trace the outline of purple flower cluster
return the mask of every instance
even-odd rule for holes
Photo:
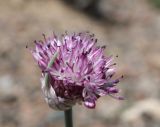
[[[35,48],[31,50],[32,54],[39,66],[42,71],[42,79],[41,77],[42,84],[42,88],[45,98],[51,108],[52,107],[53,109],[64,110],[68,109],[72,106],[77,103],[84,103],[85,106],[89,108],[95,108],[96,100],[102,96],[109,95],[119,99],[123,98],[116,95],[119,91],[116,86],[119,81],[121,77],[116,79],[112,78],[115,73],[115,63],[113,63],[113,56],[104,56],[104,52],[105,46],[101,47],[96,46],[97,40],[94,36],[87,32],[82,33],[76,33],[68,35],[67,33],[58,38],[55,34],[52,37],[46,38],[44,34],[44,41],[35,41]],[[49,64],[51,61],[53,62],[49,67]],[[46,84],[46,82],[46,76],[48,80]],[[52,60],[54,56],[54,61]]]

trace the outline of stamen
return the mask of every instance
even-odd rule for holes
[[[95,39],[95,43],[97,43],[98,39]]]
[[[106,48],[106,47],[105,45],[100,48],[104,49]]]
[[[35,45],[37,42],[35,39],[34,41]]]
[[[47,42],[47,40],[45,34],[43,32],[42,36],[44,37],[44,41]]]

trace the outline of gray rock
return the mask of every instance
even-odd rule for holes
[[[14,82],[12,76],[10,75],[4,75],[0,76],[0,88],[1,94],[2,92],[5,93],[9,93],[13,90],[13,86]]]
[[[147,100],[143,100],[136,103],[131,107],[128,109],[127,109],[122,113],[121,118],[122,121],[125,126],[127,125],[130,126],[132,125],[132,127],[138,127],[136,126],[144,127],[148,127],[148,125],[154,125],[154,127],[156,127],[157,124],[160,124],[160,101],[156,99],[145,99]]]

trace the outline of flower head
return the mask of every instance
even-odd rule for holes
[[[94,36],[86,32],[81,33],[76,33],[68,35],[67,33],[59,38],[55,35],[49,38],[44,37],[44,41],[35,41],[35,48],[31,50],[32,54],[39,66],[42,71],[42,76],[41,80],[42,84],[42,89],[46,100],[50,107],[54,109],[63,110],[69,109],[72,106],[77,103],[84,103],[85,106],[89,108],[94,108],[96,105],[96,100],[102,96],[109,95],[116,98],[123,99],[116,94],[120,91],[115,87],[121,77],[116,79],[111,78],[116,73],[115,66],[113,62],[113,56],[104,56],[104,51],[105,47],[100,47],[96,46],[97,40]]]

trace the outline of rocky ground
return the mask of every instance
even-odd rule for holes
[[[58,127],[63,126],[63,112],[59,112],[49,109],[43,98],[40,87],[40,72],[33,59],[30,53],[25,47],[27,45],[32,46],[35,39],[42,39],[41,33],[45,33],[49,36],[53,31],[59,34],[65,31],[73,32],[82,31],[90,31],[95,34],[100,45],[107,45],[106,54],[113,54],[115,57],[118,53],[119,57],[116,60],[118,64],[118,75],[124,74],[124,80],[118,85],[122,90],[121,94],[125,96],[126,100],[124,101],[118,101],[109,97],[105,97],[99,100],[95,110],[90,110],[78,105],[74,107],[74,123],[76,127],[144,127],[159,127],[160,123],[160,71],[160,16],[159,11],[152,6],[149,2],[149,0],[121,0],[120,4],[117,0],[101,0],[97,2],[96,0],[87,0],[84,2],[78,0],[9,0],[0,0],[0,85],[0,127]]]

